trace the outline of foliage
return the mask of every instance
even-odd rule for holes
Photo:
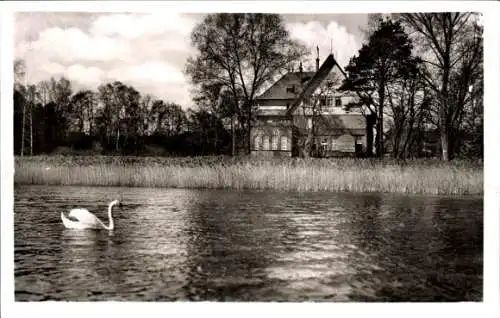
[[[150,153],[165,155],[197,155],[198,151],[204,154],[212,154],[227,153],[229,144],[227,128],[220,119],[211,115],[207,117],[205,109],[184,111],[180,105],[154,98],[148,95],[143,96],[133,87],[117,81],[100,85],[96,91],[82,90],[72,94],[71,84],[66,78],[52,79],[25,87],[22,83],[17,83],[14,92],[14,153],[25,155],[60,152],[65,152],[77,154],[92,153],[96,154],[107,153],[144,155]],[[217,130],[216,134],[212,133],[214,126]]]
[[[191,35],[191,41],[197,52],[196,56],[189,58],[186,65],[186,72],[202,97],[214,102],[222,92],[229,92],[233,100],[230,112],[237,115],[240,128],[246,130],[246,144],[249,152],[250,139],[249,135],[252,122],[254,99],[261,88],[270,81],[274,79],[275,75],[286,69],[290,63],[297,61],[305,55],[305,48],[297,42],[291,40],[281,17],[276,14],[255,14],[220,13],[207,15],[204,20],[195,27]],[[223,109],[221,113],[228,113]]]
[[[420,52],[426,67],[425,72],[421,73],[422,77],[435,94],[436,103],[435,112],[436,122],[440,132],[441,156],[443,160],[453,159],[454,154],[460,152],[457,142],[461,143],[458,137],[463,131],[463,125],[465,121],[466,109],[474,104],[468,91],[470,86],[482,88],[482,61],[483,49],[482,28],[479,23],[479,17],[476,13],[464,12],[446,12],[444,13],[424,13],[402,14],[396,16],[415,34],[414,38],[420,45]]]
[[[185,156],[221,154],[234,154],[248,150],[248,134],[253,122],[253,101],[262,90],[291,64],[305,56],[305,47],[291,40],[281,17],[274,14],[210,14],[194,28],[190,38],[197,51],[186,63],[186,72],[193,85],[195,109],[185,109],[180,105],[148,95],[143,95],[133,87],[120,81],[103,83],[95,90],[80,90],[75,92],[71,82],[64,77],[45,80],[35,84],[27,82],[24,60],[16,60],[13,65],[14,79],[14,154],[31,155],[56,153]],[[363,106],[370,127],[376,121],[378,155],[388,152],[395,158],[432,157],[441,152],[441,159],[466,158],[483,158],[483,50],[482,27],[477,13],[416,13],[415,14],[371,15],[365,34],[366,42],[346,67],[347,77],[342,86],[360,97],[352,106]],[[328,86],[312,95],[312,118],[321,113],[323,95],[328,94]],[[367,129],[367,149],[371,150],[373,130]],[[308,138],[314,138],[316,127],[313,123]]]
[[[358,54],[351,59],[348,66],[346,67],[347,77],[342,85],[341,89],[350,91],[361,92],[367,102],[365,106],[371,114],[375,115],[377,119],[376,123],[377,127],[376,142],[377,156],[382,156],[384,151],[383,138],[384,130],[383,126],[384,120],[384,107],[387,102],[386,97],[388,85],[398,79],[410,77],[412,73],[415,73],[419,62],[419,59],[412,56],[413,45],[399,22],[388,19],[386,20],[380,20],[378,26],[369,37],[368,43],[363,45]]]

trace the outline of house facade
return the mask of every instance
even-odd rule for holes
[[[288,72],[262,94],[256,98],[256,121],[251,130],[251,155],[266,156],[283,156],[287,157],[304,155],[306,149],[310,150],[310,155],[318,157],[347,156],[363,155],[366,151],[367,121],[359,108],[348,109],[344,107],[356,97],[347,92],[341,92],[332,87],[327,91],[320,93],[320,88],[328,84],[329,75],[335,71],[334,66],[340,69],[333,56],[329,55],[320,68],[319,57],[316,61],[316,72],[302,72],[302,67],[296,72]]]

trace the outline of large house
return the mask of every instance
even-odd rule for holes
[[[288,72],[263,93],[256,98],[256,122],[251,131],[251,155],[278,156],[302,156],[307,142],[311,151],[310,155],[324,157],[361,155],[366,152],[366,137],[368,129],[366,119],[359,108],[348,108],[344,107],[356,97],[351,94],[336,90],[338,85],[326,91],[319,92],[321,88],[328,84],[329,75],[333,72],[341,70],[333,56],[329,55],[323,64],[319,67],[319,56],[316,60],[316,72],[304,72],[301,66],[298,72]]]

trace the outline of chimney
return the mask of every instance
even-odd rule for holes
[[[299,72],[302,73],[303,71],[302,61],[301,63],[300,61],[299,68]]]
[[[316,72],[318,72],[319,68],[319,46],[317,46],[317,51],[316,66]]]

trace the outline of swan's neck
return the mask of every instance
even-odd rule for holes
[[[114,205],[114,203],[111,203],[108,208],[108,212],[109,224],[107,227],[108,230],[113,230],[114,228],[114,223],[112,215],[112,209]]]

